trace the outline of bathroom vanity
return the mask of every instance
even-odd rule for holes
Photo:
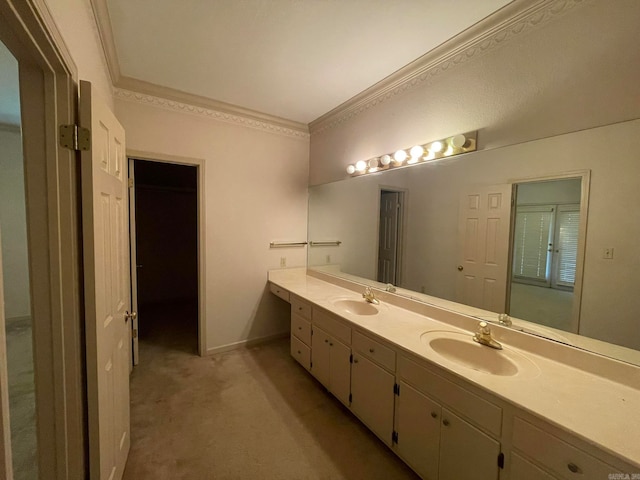
[[[368,304],[363,298],[364,285],[301,268],[269,271],[270,291],[291,304],[291,355],[421,477],[429,480],[490,479],[527,480],[578,479],[640,479],[640,368],[625,363],[496,325],[490,325],[492,337],[504,347],[500,351],[473,341],[478,319],[382,291],[374,291],[380,305]]]

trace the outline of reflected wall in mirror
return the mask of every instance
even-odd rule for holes
[[[340,247],[309,247],[308,265],[334,274],[355,276],[372,281],[378,281],[378,255],[380,228],[380,198],[383,191],[403,191],[404,206],[399,238],[403,254],[396,283],[401,288],[449,301],[461,301],[458,287],[460,244],[460,200],[464,193],[480,187],[519,184],[522,204],[540,204],[538,199],[532,201],[530,195],[539,195],[534,185],[522,185],[528,179],[559,177],[576,177],[589,171],[588,194],[588,204],[581,205],[586,218],[577,228],[584,230],[584,262],[580,262],[579,251],[568,252],[561,258],[560,252],[550,252],[549,258],[540,261],[541,273],[532,278],[528,268],[508,276],[509,256],[500,269],[505,278],[511,277],[510,299],[514,312],[537,322],[567,329],[583,336],[638,350],[640,346],[640,330],[638,326],[640,270],[640,216],[633,213],[640,202],[638,153],[640,149],[640,119],[495,149],[475,152],[458,157],[401,170],[349,179],[311,187],[309,205],[309,240],[342,240]],[[520,286],[536,283],[547,289],[576,295],[570,284],[581,280],[581,295],[574,310],[578,315],[562,325],[550,322],[548,313],[542,312],[543,319],[522,311],[522,302],[517,298]],[[579,185],[565,185],[564,198],[550,197],[543,202],[558,210],[551,225],[551,214],[547,215],[549,224],[537,233],[548,243],[579,241],[567,231],[557,237],[551,231],[575,230],[576,208],[580,211]],[[580,340],[549,328],[550,337],[580,344]],[[509,241],[512,222],[501,229],[499,236]],[[499,309],[492,309],[496,314],[478,311],[473,314],[497,319]],[[546,329],[524,322],[526,329],[544,333]],[[499,292],[505,299],[503,312],[509,307],[505,290]],[[576,263],[573,280],[568,264]]]

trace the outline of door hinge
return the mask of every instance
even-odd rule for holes
[[[310,368],[311,370],[313,366],[313,362],[310,362]]]
[[[400,385],[396,383],[394,383],[394,386],[393,391],[395,395],[400,396]]]
[[[133,188],[134,186],[134,179],[132,178],[128,178],[128,186],[129,188]]]
[[[91,132],[89,129],[73,124],[71,125],[62,125],[59,127],[60,145],[65,148],[76,151],[86,151],[90,150],[91,144]]]
[[[498,456],[498,465],[500,469],[503,469],[504,467],[504,453],[500,452],[500,453]]]
[[[349,397],[349,403],[353,402],[352,401],[352,395],[350,392]]]
[[[349,358],[350,363],[353,363],[353,354],[350,354],[350,360]]]
[[[398,444],[398,433],[397,431],[393,431],[392,434],[392,443]]]
[[[132,336],[133,338],[137,338],[138,337],[138,333],[137,329],[132,329]]]

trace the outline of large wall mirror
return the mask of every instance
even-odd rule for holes
[[[640,148],[640,119],[491,150],[485,150],[415,166],[310,187],[309,210],[309,241],[341,241],[337,246],[309,246],[308,267],[381,287],[393,283],[399,293],[495,322],[503,311],[510,315],[516,328],[640,365],[640,245],[640,216],[634,212],[640,204],[638,152]]]

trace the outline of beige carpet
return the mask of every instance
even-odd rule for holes
[[[131,376],[131,402],[132,446],[124,476],[126,480],[233,479],[416,479],[415,474],[372,434],[346,409],[289,356],[287,339],[247,350],[239,350],[218,356],[201,358],[190,352],[180,335],[166,331],[141,342],[141,362]]]

